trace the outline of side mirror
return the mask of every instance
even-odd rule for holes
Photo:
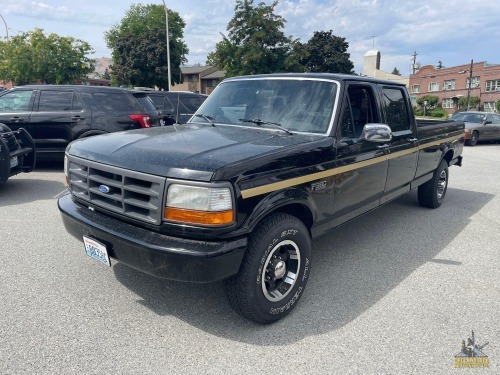
[[[486,120],[483,122],[483,125],[492,124],[492,121]]]
[[[388,125],[384,124],[376,124],[373,123],[364,125],[362,133],[362,139],[369,142],[380,143],[384,143],[388,142],[392,140],[392,130]]]

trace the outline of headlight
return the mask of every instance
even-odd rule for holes
[[[171,221],[194,224],[207,225],[226,225],[232,223],[234,220],[233,203],[231,189],[224,187],[204,187],[175,184],[171,184],[168,189],[166,206],[164,212],[164,219]]]

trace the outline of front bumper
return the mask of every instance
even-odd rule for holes
[[[84,235],[95,239],[106,245],[110,257],[126,265],[138,270],[157,277],[174,280],[204,283],[218,281],[234,275],[238,272],[247,244],[247,238],[226,241],[210,242],[172,237],[135,226],[91,210],[74,202],[69,193],[59,199],[58,204],[66,230],[76,238],[82,241]]]

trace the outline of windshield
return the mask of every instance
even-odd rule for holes
[[[212,119],[214,123],[246,126],[251,127],[258,123],[264,126],[273,123],[291,131],[325,134],[328,130],[337,92],[337,83],[329,81],[268,78],[266,79],[246,79],[223,82],[202,105],[197,112],[198,116],[193,117],[191,122],[208,122],[203,116]]]
[[[450,117],[450,120],[457,121],[468,122],[477,123],[481,123],[485,120],[485,116],[484,114],[476,113],[459,113]]]

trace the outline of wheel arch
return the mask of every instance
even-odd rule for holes
[[[248,218],[246,227],[247,227],[248,232],[253,232],[258,225],[267,217],[277,212],[287,213],[295,217],[304,223],[310,235],[312,226],[316,217],[317,209],[312,198],[307,191],[300,189],[289,189],[289,190],[278,192],[268,196],[264,199],[260,201]]]

